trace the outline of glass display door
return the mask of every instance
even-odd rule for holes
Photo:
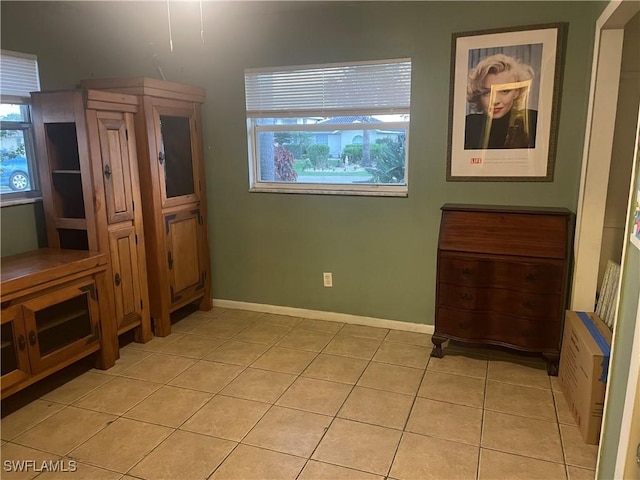
[[[156,144],[158,152],[158,161],[159,176],[162,194],[162,208],[191,203],[199,201],[200,181],[194,156],[200,154],[194,141],[195,120],[193,108],[189,107],[164,106],[156,105],[154,109],[154,119],[156,126]]]
[[[23,303],[25,329],[32,374],[42,371],[78,354],[78,358],[82,357],[90,345],[95,345],[95,350],[99,349],[99,343],[100,337],[98,324],[99,314],[95,285],[93,279],[87,279],[62,289],[54,291]]]
[[[1,373],[1,388],[5,389],[26,379],[30,376],[28,353],[26,347],[27,346],[21,306],[15,306],[2,310],[0,331],[1,349],[1,361],[0,365]]]

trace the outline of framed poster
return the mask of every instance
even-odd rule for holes
[[[559,107],[567,24],[563,23],[453,34],[452,50],[447,181],[552,181],[555,162]]]

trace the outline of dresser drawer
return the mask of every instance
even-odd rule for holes
[[[438,281],[464,286],[501,288],[518,291],[546,294],[559,294],[562,290],[564,282],[564,271],[562,262],[549,261],[545,262],[521,261],[508,259],[488,258],[469,256],[451,256],[442,253],[438,265]]]
[[[440,283],[437,292],[437,305],[459,309],[492,312],[519,317],[535,318],[548,321],[558,321],[562,312],[560,294],[537,294],[503,289],[461,286],[445,283]]]
[[[561,321],[551,322],[486,312],[473,312],[442,307],[438,307],[436,315],[436,328],[435,335],[442,335],[467,342],[484,343],[513,347],[523,350],[534,351],[557,351],[559,347],[561,330]]]

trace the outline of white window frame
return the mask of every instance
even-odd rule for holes
[[[249,191],[256,192],[383,196],[408,196],[409,148],[409,132],[410,120],[379,123],[336,124],[292,124],[258,125],[259,118],[292,118],[348,116],[403,115],[410,116],[411,58],[365,62],[351,62],[316,65],[255,69],[246,69],[245,74],[245,81],[247,105],[247,132],[249,167]],[[372,130],[381,128],[388,129],[402,129],[406,130],[405,145],[404,182],[389,184],[352,184],[268,182],[260,180],[258,136],[260,132],[296,131],[313,132],[332,132],[340,130]],[[405,69],[408,63],[408,85],[405,83],[399,100],[392,95],[388,98],[377,98],[375,93],[353,97],[337,95],[332,97],[333,92],[326,92],[321,74],[316,74],[326,68],[361,66],[375,66],[382,64],[403,64]],[[284,84],[286,99],[281,95],[274,100],[267,95],[265,99],[255,97],[262,92],[256,90],[254,84],[252,91],[248,85],[250,76],[273,72],[278,73],[292,72],[295,74],[302,71],[315,74],[314,92],[311,96],[310,105],[305,104],[307,91],[304,96],[289,95]],[[303,82],[295,79],[297,91],[305,87]],[[346,107],[339,106],[343,100]],[[407,81],[406,73],[403,80]]]
[[[25,141],[26,156],[29,168],[31,190],[22,192],[9,192],[0,194],[0,207],[36,202],[42,199],[39,187],[37,161],[35,153],[35,142],[33,131],[30,91],[40,91],[40,85],[37,56],[13,51],[1,50],[2,62],[2,68],[0,68],[0,103],[5,104],[25,105],[29,107],[29,113],[25,121],[16,122],[12,121],[0,121],[0,126],[4,129],[22,130]]]

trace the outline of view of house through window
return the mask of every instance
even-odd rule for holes
[[[30,104],[30,92],[40,90],[37,61],[36,56],[2,50],[0,60],[0,195],[1,203],[19,201],[39,196],[34,152]]]
[[[408,119],[391,119],[381,116],[350,115],[325,118],[313,118],[261,119],[257,123],[260,182],[283,182],[341,184],[405,184],[406,143]],[[315,126],[312,131],[303,125]]]
[[[387,195],[407,195],[408,137],[410,118],[409,106],[411,62],[407,60],[290,68],[279,70],[259,70],[245,72],[249,144],[252,177],[250,181],[252,190],[267,191]]]

